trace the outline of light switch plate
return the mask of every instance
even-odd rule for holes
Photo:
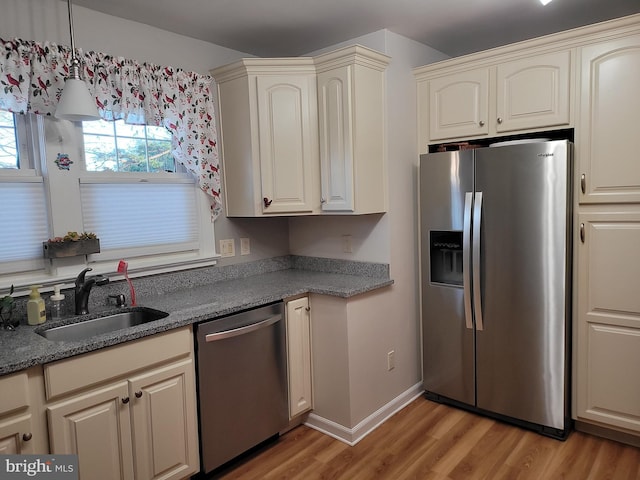
[[[352,236],[348,234],[344,234],[346,235],[342,235],[343,252],[346,253],[352,253],[353,249],[352,244]]]
[[[220,240],[219,245],[220,243],[220,253],[221,257],[231,257],[235,256],[235,243],[234,239],[226,239],[224,240]]]
[[[248,238],[240,238],[240,246],[241,250],[240,254],[243,255],[248,255],[251,253],[250,246],[250,239]]]

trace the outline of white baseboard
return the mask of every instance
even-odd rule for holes
[[[425,391],[424,390],[421,382],[413,386],[373,413],[363,420],[353,428],[349,428],[319,416],[312,411],[306,420],[305,425],[346,443],[351,446],[356,444],[372,431],[397,412],[406,406]]]

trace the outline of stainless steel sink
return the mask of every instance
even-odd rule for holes
[[[165,317],[169,315],[168,313],[145,307],[131,307],[124,311],[107,314],[96,318],[93,314],[87,319],[76,322],[35,331],[40,335],[49,340],[54,341],[74,341],[83,340],[98,335],[120,330],[154,321]]]

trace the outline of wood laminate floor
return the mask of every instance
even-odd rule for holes
[[[285,479],[396,480],[405,479],[428,480],[467,480],[471,479],[508,480],[524,479],[541,480],[571,479],[580,480],[640,480],[640,449],[575,431],[563,442],[488,418],[429,401],[419,397],[355,445],[351,447],[324,434],[304,426],[297,427],[281,437],[277,441],[218,473],[213,478],[229,480],[236,479]]]

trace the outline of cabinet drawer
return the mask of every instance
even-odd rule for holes
[[[159,363],[163,363],[189,354],[192,346],[191,326],[158,334],[139,340],[126,343],[83,355],[79,357],[64,359],[44,366],[46,395],[48,400],[100,383],[116,378]]]
[[[0,415],[25,407],[29,406],[29,398],[28,377],[26,371],[10,375],[0,378],[0,389],[3,393],[0,397]]]

